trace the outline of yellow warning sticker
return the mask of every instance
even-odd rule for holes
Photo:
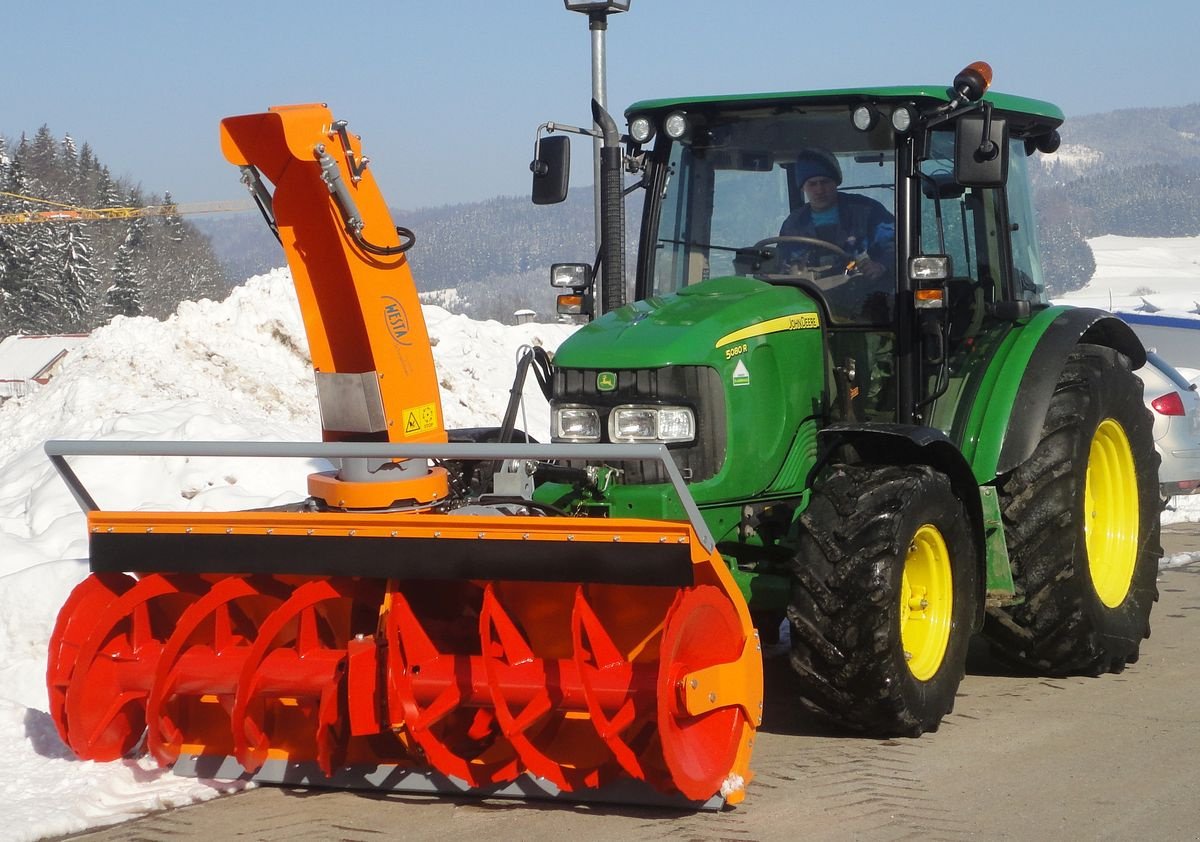
[[[436,403],[427,404],[403,410],[404,428],[403,432],[406,436],[434,430],[437,428],[437,412]]]

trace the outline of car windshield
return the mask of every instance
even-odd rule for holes
[[[670,148],[667,179],[657,226],[651,294],[661,295],[707,279],[731,275],[754,276],[770,280],[805,279],[833,289],[860,270],[868,257],[877,264],[894,263],[895,187],[893,133],[885,118],[869,132],[854,129],[849,105],[810,107],[774,106],[736,110],[689,111],[690,133]],[[888,265],[886,283],[894,290],[895,265]],[[826,179],[824,196],[814,192],[822,178]]]

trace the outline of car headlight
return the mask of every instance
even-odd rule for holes
[[[614,442],[630,443],[637,442],[683,442],[695,440],[695,418],[692,408],[673,406],[642,406],[626,405],[614,408],[610,414],[608,426],[610,440]]]
[[[552,432],[554,440],[573,442],[600,442],[601,427],[599,413],[595,408],[567,405],[554,408],[552,416]]]

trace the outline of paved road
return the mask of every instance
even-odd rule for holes
[[[1046,679],[1006,675],[977,652],[955,708],[937,733],[914,740],[870,740],[833,734],[786,705],[789,678],[785,663],[769,664],[767,718],[753,758],[757,777],[743,806],[717,814],[527,802],[453,800],[329,791],[262,788],[76,837],[80,839],[162,842],[240,838],[260,840],[498,839],[679,840],[826,840],[1097,839],[1195,839],[1200,833],[1200,803],[1196,780],[1200,766],[1200,561],[1162,573],[1151,638],[1143,644],[1141,660],[1121,674],[1099,678]],[[1168,555],[1200,551],[1200,527],[1171,528],[1163,537]]]

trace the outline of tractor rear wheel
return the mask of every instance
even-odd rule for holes
[[[1095,675],[1119,671],[1137,659],[1141,640],[1149,635],[1149,614],[1157,595],[1156,576],[1161,553],[1156,453],[1152,437],[1151,418],[1142,401],[1143,390],[1124,354],[1101,346],[1081,345],[1070,357],[1060,377],[1035,452],[999,485],[1002,511],[1015,583],[1024,603],[989,610],[984,631],[998,657],[1041,673]]]
[[[810,504],[801,517],[789,614],[792,646],[791,662],[799,678],[802,704],[845,727],[882,736],[916,736],[935,729],[953,707],[979,605],[978,560],[966,512],[945,475],[925,466],[837,466],[815,486]]]

